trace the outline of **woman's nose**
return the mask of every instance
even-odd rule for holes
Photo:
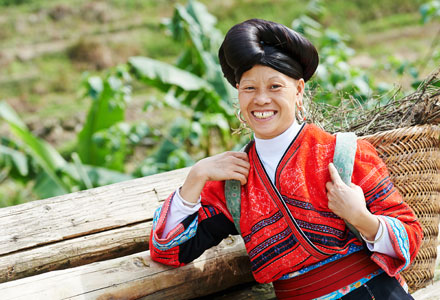
[[[255,93],[254,101],[256,104],[263,105],[269,103],[270,103],[271,100],[268,94],[263,90],[258,90],[256,94]]]

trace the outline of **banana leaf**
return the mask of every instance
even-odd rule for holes
[[[129,64],[137,77],[142,81],[150,85],[155,87],[164,92],[167,92],[170,88],[175,87],[179,88],[184,91],[202,91],[209,95],[213,92],[212,86],[205,80],[191,73],[173,66],[169,64],[146,57],[131,57],[129,60]]]
[[[28,176],[29,172],[28,160],[26,156],[26,155],[19,151],[2,145],[0,145],[0,167],[2,167],[1,162],[3,161],[5,165],[10,164],[13,170],[15,170],[20,176],[24,177]]]
[[[125,119],[125,98],[129,93],[121,80],[116,77],[110,77],[103,81],[100,77],[90,77],[86,83],[86,86],[93,100],[84,125],[78,136],[78,153],[82,163],[98,166],[104,166],[115,170],[122,171],[123,169],[124,156],[113,157],[114,152],[112,148],[104,147],[99,143],[99,139],[96,135],[98,132],[106,130]]]
[[[12,133],[21,140],[23,149],[29,154],[44,171],[48,176],[52,182],[52,187],[63,193],[68,193],[70,190],[68,186],[57,177],[57,172],[65,166],[66,162],[58,152],[48,143],[36,137],[32,134],[13,109],[6,101],[0,101],[0,117],[4,119],[8,124]]]

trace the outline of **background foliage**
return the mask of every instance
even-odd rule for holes
[[[440,14],[440,1],[380,1],[344,1],[310,1],[307,6],[292,5],[291,1],[209,1],[184,3],[180,1],[76,1],[75,5],[68,5],[60,1],[0,1],[4,14],[0,14],[1,33],[0,65],[4,66],[0,71],[0,104],[0,206],[11,205],[34,199],[40,199],[190,165],[200,158],[228,149],[238,148],[249,136],[231,135],[231,128],[240,127],[235,115],[236,92],[223,78],[217,57],[217,51],[225,31],[235,23],[251,17],[266,18],[286,24],[306,35],[319,50],[321,62],[317,73],[307,88],[315,101],[337,104],[342,97],[350,96],[367,106],[396,95],[411,92],[440,61],[438,21]],[[395,44],[391,53],[386,38],[396,28],[409,34],[404,46],[414,43],[417,56],[407,55]],[[68,29],[87,23],[80,34]],[[18,36],[32,47],[20,47]],[[66,124],[48,126],[52,119]],[[404,88],[396,90],[394,82],[399,82]],[[48,26],[54,26],[57,30],[46,32]],[[416,34],[423,31],[423,38]]]

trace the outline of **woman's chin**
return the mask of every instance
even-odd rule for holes
[[[260,139],[270,139],[275,137],[279,135],[280,133],[278,129],[277,131],[277,128],[272,129],[270,128],[261,129],[263,128],[256,128],[252,131],[254,132],[256,137]]]

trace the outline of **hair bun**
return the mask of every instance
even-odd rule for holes
[[[240,80],[242,74],[257,64],[265,65],[273,68],[293,78],[298,79],[303,78],[306,82],[310,79],[316,70],[319,61],[319,57],[316,49],[311,42],[295,31],[281,24],[260,19],[250,19],[234,26],[229,30],[219,50],[219,58],[223,73],[231,85],[235,86]]]

